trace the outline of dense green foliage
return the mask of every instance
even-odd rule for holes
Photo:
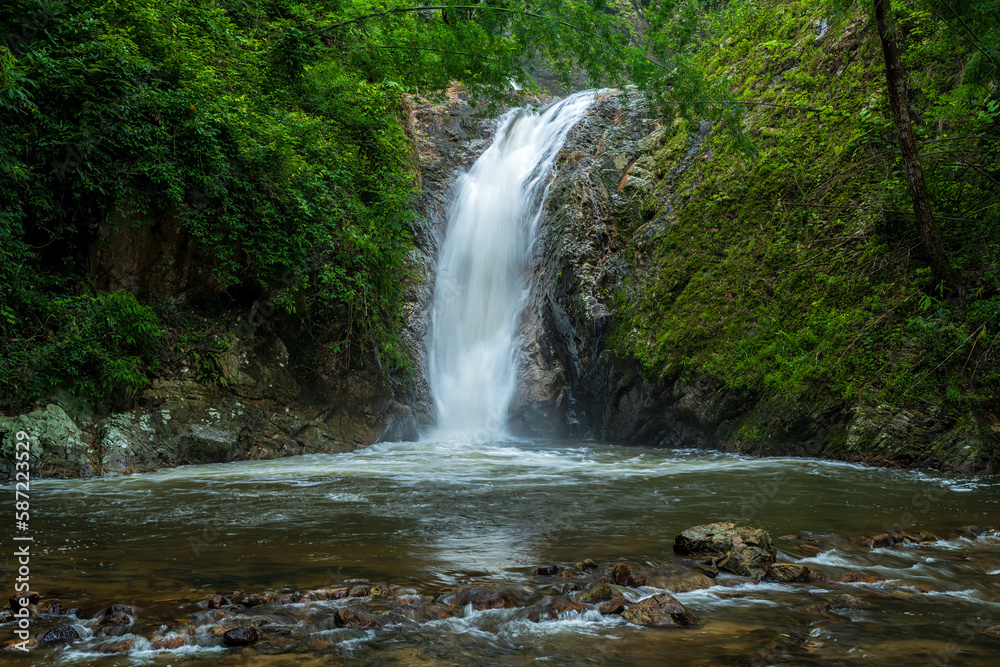
[[[0,164],[0,234],[3,241],[0,402],[15,406],[39,398],[69,377],[102,388],[115,385],[115,369],[103,363],[81,366],[72,361],[97,352],[111,359],[120,352],[93,328],[80,333],[64,322],[66,299],[99,302],[94,290],[122,287],[112,283],[92,284],[95,246],[106,242],[114,229],[181,227],[198,243],[198,261],[210,261],[217,302],[202,304],[203,324],[187,332],[191,318],[173,306],[179,295],[145,295],[168,326],[171,349],[186,335],[212,330],[212,314],[233,305],[295,315],[308,323],[314,342],[378,361],[383,371],[406,364],[398,342],[414,190],[412,148],[404,130],[404,93],[442,91],[453,79],[463,81],[477,98],[495,102],[515,84],[532,86],[531,71],[539,65],[567,76],[583,68],[597,79],[624,80],[628,30],[620,14],[582,2],[477,2],[437,5],[359,0],[323,0],[305,5],[288,0],[177,0],[17,0],[0,11],[0,33],[7,35],[0,57]],[[51,354],[53,343],[68,354]]]
[[[701,150],[709,156],[682,174],[667,177],[645,207],[653,217],[671,211],[655,257],[633,257],[636,276],[618,303],[624,317],[614,337],[618,351],[641,358],[652,377],[703,373],[723,380],[728,386],[821,404],[832,399],[942,408],[958,417],[971,409],[997,417],[1000,341],[1000,98],[987,54],[997,38],[983,33],[977,49],[922,6],[898,9],[924,168],[949,255],[962,276],[965,296],[944,292],[922,257],[890,121],[878,41],[854,6],[832,14],[807,2],[761,2],[732,5],[705,26],[717,47],[697,54],[697,62],[710,76],[730,82],[732,95],[746,104],[745,135],[755,146],[750,158],[717,131]],[[668,128],[656,157],[666,175],[694,140],[683,123]]]

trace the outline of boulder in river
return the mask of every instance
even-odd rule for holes
[[[869,601],[847,594],[842,594],[834,597],[829,604],[829,609],[834,610],[842,610],[847,609],[851,610],[866,609],[870,609],[876,606]]]
[[[682,627],[694,625],[698,622],[696,615],[668,593],[662,593],[637,602],[623,612],[622,617],[629,622],[650,627]]]
[[[674,593],[680,593],[709,588],[715,585],[714,579],[698,569],[685,569],[678,571],[663,571],[652,574],[648,581],[649,585],[658,588],[662,588]]]
[[[94,648],[99,652],[107,654],[124,653],[137,648],[145,643],[145,640],[136,636],[127,636],[106,641]]]
[[[469,604],[476,610],[511,608],[515,606],[514,600],[507,594],[498,590],[473,588],[461,591],[445,600],[445,604],[453,608],[463,607]]]
[[[628,605],[628,601],[620,593],[616,593],[612,598],[602,603],[598,607],[598,611],[603,615],[619,615],[623,613]]]
[[[74,626],[70,625],[63,625],[55,628],[44,635],[40,642],[40,646],[46,646],[70,643],[81,639],[80,635]]]
[[[607,582],[599,582],[588,587],[577,595],[577,600],[582,603],[589,604],[613,598],[616,592]]]
[[[850,571],[841,574],[831,579],[831,581],[842,583],[861,583],[870,584],[882,582],[884,579],[876,575],[858,572]]]
[[[228,647],[232,647],[249,646],[255,644],[259,639],[259,634],[257,629],[251,626],[243,626],[241,627],[233,628],[227,631],[223,635],[223,644]]]
[[[717,567],[739,575],[751,577],[756,580],[760,580],[774,562],[776,551],[769,533],[761,529],[745,526],[736,527],[734,523],[720,522],[689,528],[676,536],[673,547],[675,552],[684,556],[708,555],[715,558]]]
[[[373,616],[347,608],[337,609],[334,616],[337,627],[347,628],[361,630],[375,630],[381,627],[379,623]]]
[[[811,580],[811,569],[803,565],[788,563],[774,563],[768,570],[766,574],[767,579],[780,582],[806,582]]]
[[[14,594],[9,601],[9,606],[12,611],[16,613],[18,611],[24,606],[38,605],[40,600],[39,594],[30,591]]]
[[[154,637],[151,643],[151,648],[154,650],[174,650],[186,644],[186,640],[181,634],[172,633],[162,637]]]
[[[977,540],[980,536],[987,535],[996,535],[998,531],[994,528],[990,527],[984,527],[976,525],[967,525],[961,527],[956,530],[956,535],[959,537],[963,537],[972,540]]]

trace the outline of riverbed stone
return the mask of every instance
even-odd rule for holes
[[[888,533],[882,533],[866,539],[863,541],[867,547],[871,549],[887,548],[892,546],[897,542],[892,535]]]
[[[829,604],[829,609],[834,610],[849,610],[870,609],[876,607],[873,603],[849,594],[841,594],[833,597]]]
[[[713,578],[698,570],[691,569],[677,572],[665,573],[655,573],[648,578],[648,586],[665,589],[674,593],[680,593],[709,588],[716,584]]]
[[[75,627],[71,625],[61,625],[46,633],[40,641],[40,646],[47,646],[71,643],[80,640],[81,636]]]
[[[1000,641],[1000,625],[993,626],[982,629],[981,634],[985,637],[996,641]]]
[[[337,627],[347,628],[361,630],[375,630],[381,627],[380,623],[374,616],[348,608],[342,608],[335,611],[335,620]]]
[[[223,642],[225,646],[230,647],[250,646],[256,643],[259,639],[259,634],[257,628],[250,626],[241,626],[226,631],[223,635]]]
[[[629,603],[625,597],[619,593],[616,593],[612,598],[601,603],[598,607],[598,611],[603,615],[621,615],[625,610]]]
[[[774,563],[768,570],[766,574],[767,579],[779,582],[806,582],[811,580],[811,570],[807,566],[789,563]]]
[[[884,578],[877,575],[866,573],[851,571],[849,571],[832,578],[831,581],[843,583],[857,583],[872,584],[884,581]]]
[[[160,637],[158,636],[153,638],[151,642],[151,648],[154,650],[174,650],[183,646],[186,644],[186,640],[184,636],[174,633],[173,633]]]
[[[613,598],[616,592],[607,582],[599,582],[589,586],[585,589],[577,594],[577,600],[582,603],[589,604]]]
[[[776,551],[769,533],[761,529],[724,522],[691,527],[676,536],[674,543],[674,551],[681,555],[710,555],[717,559],[716,566],[733,573],[759,580],[765,575],[775,559]]]
[[[16,613],[24,606],[38,605],[41,598],[39,594],[31,591],[15,593],[9,600],[9,606],[12,611]]]
[[[511,608],[515,606],[514,600],[508,593],[492,589],[474,588],[461,591],[445,599],[445,604],[453,608],[460,608],[470,604],[476,610]]]
[[[622,617],[629,622],[650,627],[681,627],[694,625],[698,622],[696,615],[671,595],[667,593],[661,593],[635,603],[622,613]]]
[[[144,643],[143,638],[133,636],[122,637],[107,641],[100,644],[95,648],[98,652],[107,654],[124,653],[135,649]]]

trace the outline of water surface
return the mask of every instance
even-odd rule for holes
[[[359,664],[521,664],[541,659],[556,664],[650,664],[669,654],[684,664],[752,664],[761,650],[799,664],[921,664],[945,655],[956,664],[993,664],[995,644],[962,638],[966,627],[1000,623],[1000,549],[995,539],[947,539],[935,545],[870,551],[855,541],[895,525],[949,536],[965,524],[1000,525],[1000,482],[803,459],[754,459],[710,452],[654,449],[591,443],[514,441],[472,444],[460,442],[383,443],[354,453],[187,467],[145,474],[91,480],[44,480],[33,484],[34,589],[47,596],[77,601],[84,621],[114,601],[134,604],[147,624],[170,626],[181,615],[174,600],[200,601],[213,593],[239,589],[249,592],[313,589],[359,578],[396,584],[433,597],[470,584],[502,582],[525,589],[528,598],[560,583],[533,575],[536,567],[552,564],[567,567],[587,557],[606,564],[624,560],[651,573],[679,562],[670,549],[674,536],[688,526],[723,520],[763,527],[774,535],[812,536],[824,551],[806,551],[798,541],[777,539],[780,560],[805,563],[831,576],[847,571],[870,572],[888,584],[755,584],[722,574],[716,587],[677,595],[702,619],[699,629],[647,630],[592,612],[532,623],[511,610],[471,611],[431,623],[394,626],[336,642],[319,653],[297,650],[281,658],[239,657],[249,664],[329,664],[330,659]],[[202,647],[113,658],[115,664],[221,664],[222,648]],[[844,591],[870,600],[873,608],[809,615],[802,612],[811,604]],[[23,664],[95,660],[94,654],[74,649],[45,649]],[[659,591],[646,586],[633,592],[636,599]]]

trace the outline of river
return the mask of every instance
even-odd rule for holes
[[[701,451],[649,449],[590,442],[384,443],[352,453],[189,467],[108,479],[46,480],[33,485],[36,590],[80,611],[71,619],[85,636],[108,605],[121,602],[137,609],[130,636],[182,635],[185,648],[157,652],[140,642],[130,657],[98,658],[104,637],[93,637],[67,648],[41,649],[11,664],[531,664],[658,664],[667,654],[678,664],[930,664],[943,655],[952,664],[995,664],[995,645],[966,637],[968,627],[1000,622],[1000,538],[955,538],[956,527],[995,522],[1000,513],[1000,482],[804,459],[754,459]],[[588,583],[585,571],[566,578],[534,574],[539,566],[568,568],[588,557],[605,568],[626,561],[652,583],[666,584],[683,569],[671,549],[674,536],[688,526],[726,520],[765,528],[775,537],[780,561],[802,563],[825,574],[827,581],[757,584],[723,572],[709,588],[676,594],[699,618],[699,627],[670,630],[645,629],[589,609],[533,622],[527,616],[574,582]],[[385,628],[363,631],[332,627],[332,610],[358,602],[352,599],[269,605],[223,612],[204,609],[213,593],[298,591],[334,587],[356,578],[400,587],[394,595],[419,600],[411,607],[365,598],[372,611],[385,611]],[[434,604],[471,585],[510,591],[518,607],[479,611],[458,608],[444,618],[423,622],[416,607]],[[277,656],[228,654],[212,629],[265,622],[292,632],[271,648]],[[935,544],[868,550],[857,541],[901,522],[909,531],[929,530],[944,539]],[[846,592],[872,607],[817,612],[810,609]],[[830,580],[851,570],[877,576],[878,583],[839,583]],[[636,599],[662,590],[648,585],[631,593]]]

